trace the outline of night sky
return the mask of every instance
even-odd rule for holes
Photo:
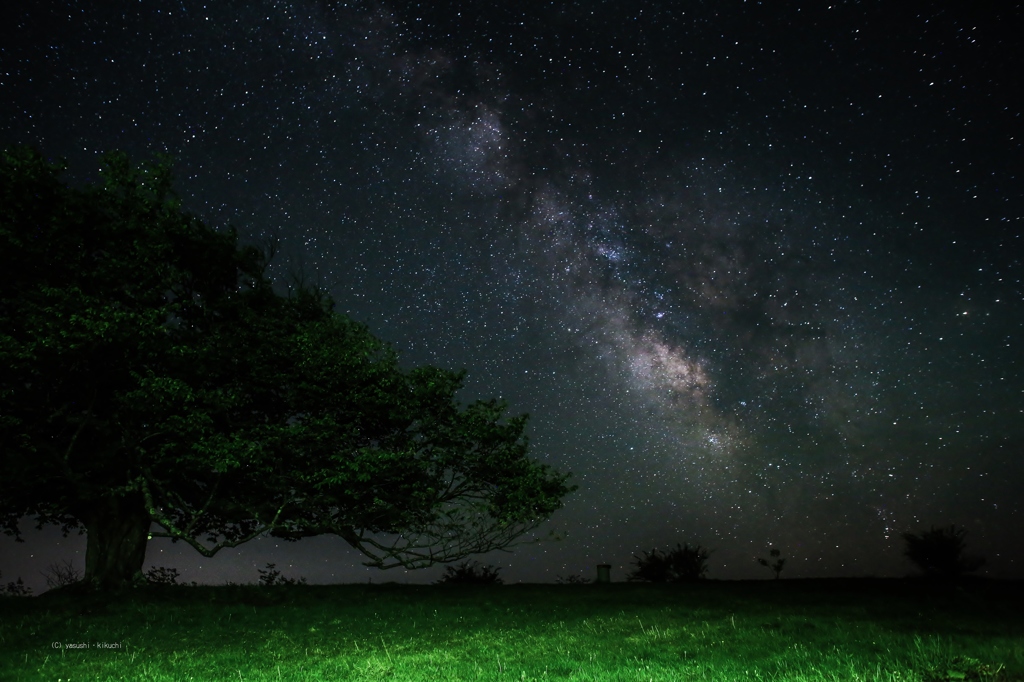
[[[989,560],[979,575],[1024,578],[1024,407],[1022,267],[1024,252],[1024,99],[1021,95],[1023,4],[991,3],[845,2],[333,2],[145,0],[119,3],[58,2],[6,3],[0,11],[0,144],[29,143],[70,163],[69,181],[97,179],[100,153],[121,148],[136,162],[171,153],[184,206],[215,228],[235,224],[246,239],[281,238],[271,273],[280,286],[297,270],[329,291],[338,307],[399,350],[404,366],[430,364],[469,372],[461,398],[501,397],[513,414],[530,413],[531,457],[568,472],[580,487],[536,534],[557,530],[565,538],[474,558],[499,567],[505,582],[547,582],[572,574],[594,578],[595,564],[610,563],[613,581],[624,580],[635,553],[695,543],[710,549],[709,579],[772,578],[755,560],[776,546],[788,560],[782,578],[911,574],[899,533],[955,524],[968,528],[968,550]],[[175,567],[186,582],[255,582],[265,563],[310,582],[432,582],[444,570],[368,570],[342,539],[328,535],[293,544],[266,537],[206,559],[182,543],[152,540],[145,564]],[[21,576],[39,594],[47,566],[68,561],[83,570],[85,539],[25,520],[26,544],[0,537],[2,582]]]

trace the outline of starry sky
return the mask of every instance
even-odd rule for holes
[[[101,152],[121,148],[138,161],[169,152],[185,206],[214,227],[236,224],[246,239],[281,239],[270,273],[281,286],[298,271],[330,292],[343,311],[395,346],[407,366],[430,364],[469,372],[461,398],[501,397],[513,413],[530,413],[531,457],[568,472],[579,488],[536,536],[557,530],[564,538],[477,557],[509,582],[553,582],[557,575],[595,577],[595,564],[611,563],[613,581],[623,580],[635,555],[684,543],[710,548],[709,579],[772,578],[754,559],[776,546],[788,560],[782,578],[910,574],[899,532],[953,524],[968,528],[968,549],[988,559],[980,575],[1024,579],[1022,300],[1024,123],[1021,87],[1024,4],[862,2],[642,1],[515,2],[161,1],[98,3],[55,1],[5,4],[0,17],[0,144],[32,143],[51,158],[66,157],[72,183],[96,179]],[[207,559],[180,543],[152,540],[145,564],[174,567],[187,582],[255,582],[265,563],[310,582],[434,582],[444,570],[369,570],[339,537],[319,537],[292,544],[265,537]],[[3,584],[19,576],[41,593],[47,566],[68,561],[83,569],[85,539],[24,519],[25,545],[0,537]]]

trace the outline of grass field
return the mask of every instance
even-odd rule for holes
[[[912,580],[860,580],[703,581],[681,585],[632,584],[578,585],[436,586],[395,585],[159,587],[104,601],[87,597],[51,596],[0,599],[0,679],[11,682],[240,680],[244,682],[346,680],[591,680],[595,681],[700,680],[882,680],[887,681],[1024,680],[1024,585],[976,580],[959,589],[932,586]]]

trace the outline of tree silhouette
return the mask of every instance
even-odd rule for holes
[[[919,568],[926,577],[947,578],[956,578],[980,568],[985,562],[984,558],[966,556],[964,539],[968,531],[951,526],[947,528],[936,528],[917,534],[906,532],[902,534],[906,544],[904,555]]]
[[[686,582],[704,578],[707,570],[706,563],[710,553],[698,545],[691,549],[687,545],[681,546],[677,543],[677,548],[666,554],[661,554],[658,549],[653,549],[650,553],[644,552],[644,558],[633,556],[636,560],[637,569],[627,576],[627,580],[632,581],[663,582]]]
[[[168,161],[135,170],[122,153],[105,156],[104,183],[73,190],[58,179],[64,167],[48,163],[35,151],[18,147],[0,158],[0,367],[0,527],[21,542],[18,520],[32,514],[38,523],[89,533],[82,589],[112,590],[146,582],[142,570],[148,538],[183,540],[206,557],[266,533],[289,540],[334,533],[365,555],[369,566],[419,568],[505,547],[548,519],[568,492],[567,477],[527,458],[526,415],[504,419],[505,405],[491,399],[460,407],[455,397],[465,374],[429,367],[402,370],[394,351],[359,324],[339,314],[326,294],[302,285],[278,296],[265,275],[269,256],[254,247],[238,247],[236,232],[218,233],[183,211],[173,195]]]
[[[781,571],[785,565],[786,559],[784,558],[779,558],[781,553],[779,549],[770,549],[770,555],[772,558],[777,559],[774,564],[770,564],[768,559],[760,558],[757,559],[758,563],[765,567],[769,567],[775,574],[775,579],[779,579]]]

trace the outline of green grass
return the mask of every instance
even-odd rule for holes
[[[977,581],[958,591],[903,580],[703,582],[697,584],[525,585],[466,587],[391,585],[163,587],[144,590],[104,602],[93,598],[62,596],[0,599],[0,678],[6,681],[239,680],[246,682],[344,680],[578,680],[607,681],[690,680],[855,681],[1024,680],[1024,590],[1017,584]],[[121,649],[68,649],[60,646],[80,642],[114,642]]]

